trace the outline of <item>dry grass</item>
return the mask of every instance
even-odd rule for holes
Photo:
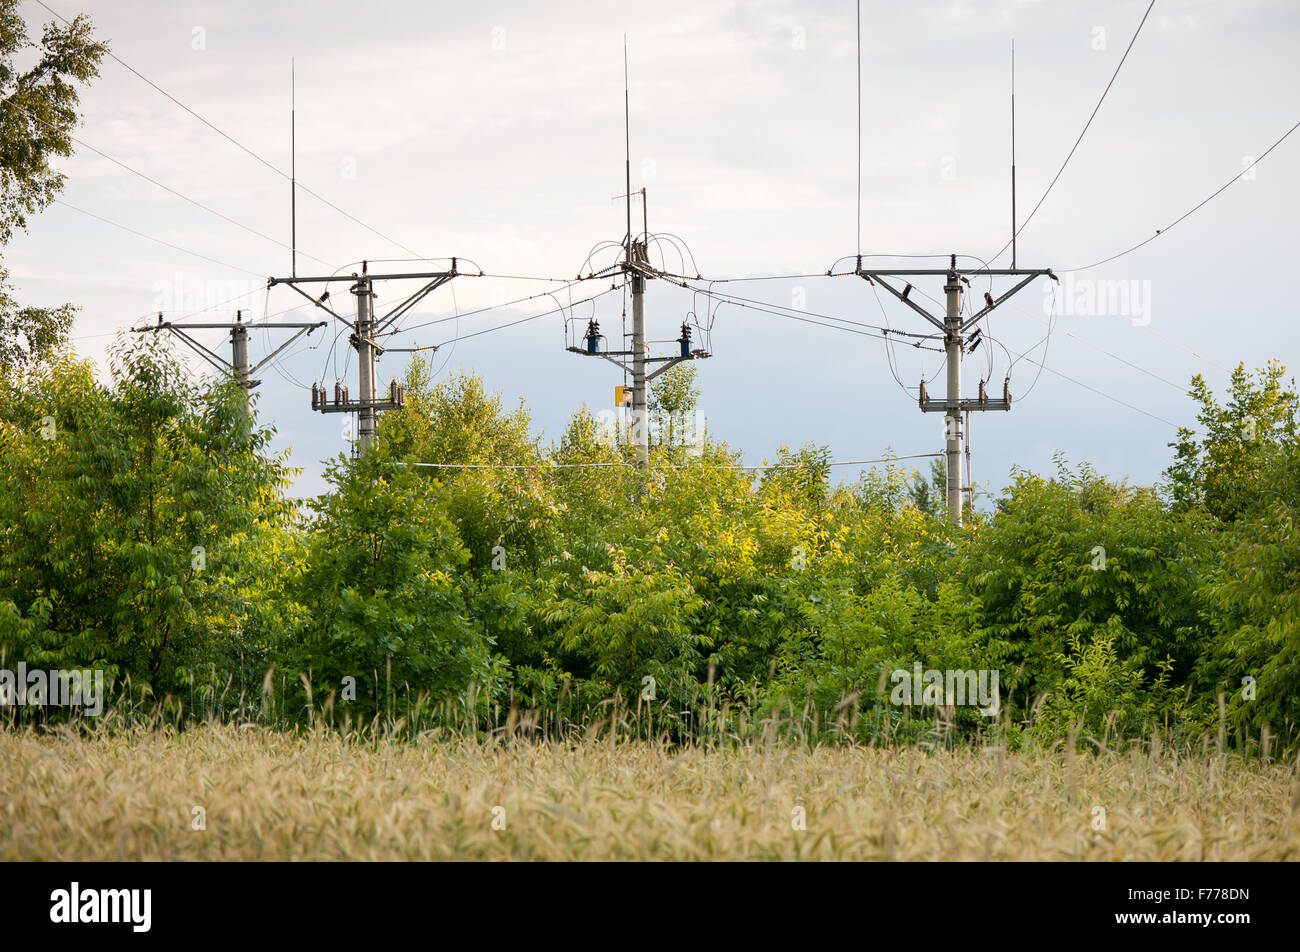
[[[1136,752],[1075,757],[1061,754],[1008,754],[997,749],[944,751],[742,746],[734,749],[673,751],[643,743],[517,744],[362,742],[321,734],[304,737],[252,728],[206,726],[180,734],[147,731],[97,736],[0,731],[0,858],[5,860],[220,859],[243,860],[424,859],[663,860],[746,859],[1285,860],[1300,857],[1300,788],[1294,766],[1211,757],[1181,758]],[[206,830],[191,830],[194,806],[206,810]],[[806,812],[806,831],[791,828],[796,806]],[[493,807],[504,807],[505,830],[493,829]],[[1095,807],[1105,808],[1105,830],[1094,830]]]

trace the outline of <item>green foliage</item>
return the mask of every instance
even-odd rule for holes
[[[305,673],[317,693],[342,693],[351,677],[356,696],[348,711],[365,721],[390,710],[395,696],[406,703],[422,695],[434,702],[464,693],[473,680],[483,686],[492,680],[488,644],[468,614],[462,576],[469,558],[444,507],[442,485],[408,468],[393,467],[377,453],[353,464],[339,456],[326,472],[335,490],[312,502],[309,549],[296,592],[297,601],[311,609],[303,618],[291,657],[299,674]]]
[[[1004,678],[1004,685],[1030,705],[1042,694],[1054,692],[1066,676],[1071,637],[1089,638],[1102,629],[1114,637],[1117,649],[1153,682],[1161,665],[1171,664],[1181,680],[1187,678],[1203,646],[1204,628],[1192,597],[1215,550],[1205,525],[1195,514],[1169,514],[1153,491],[1112,484],[1084,467],[1077,476],[1062,466],[1057,478],[1049,481],[1021,472],[1004,498],[991,525],[979,532],[963,573],[963,585],[980,606],[980,624],[993,639],[1007,646],[1007,660],[1016,670]]]
[[[77,122],[78,85],[94,78],[107,45],[92,39],[90,20],[82,14],[64,26],[49,22],[37,42],[29,38],[17,0],[0,0],[0,258],[14,231],[26,229],[28,218],[47,207],[62,188],[66,177],[51,166],[51,158],[71,156],[71,134]],[[71,304],[52,308],[20,307],[12,297],[7,270],[0,263],[0,375],[51,358],[65,342],[76,309]]]
[[[917,508],[926,514],[935,515],[942,514],[946,508],[946,457],[931,460],[929,480],[925,479],[919,473],[915,478],[909,494]]]
[[[708,741],[732,715],[801,737],[936,743],[992,734],[1009,744],[1067,739],[1111,745],[1161,731],[1188,739],[1218,734],[1220,714],[1235,736],[1300,742],[1300,571],[1293,523],[1300,508],[1300,457],[1284,391],[1237,376],[1234,402],[1268,424],[1264,446],[1243,450],[1232,434],[1238,410],[1206,411],[1207,437],[1187,444],[1165,491],[1128,486],[1061,463],[1050,478],[1019,471],[992,513],[958,530],[920,504],[914,473],[888,465],[835,484],[826,447],[782,448],[771,467],[746,471],[737,452],[708,436],[691,457],[658,446],[643,471],[584,408],[552,447],[540,446],[523,407],[509,409],[476,378],[457,374],[435,384],[421,361],[408,374],[408,406],[383,417],[375,447],[364,459],[329,462],[329,491],[301,506],[285,498],[283,462],[264,456],[267,432],[243,420],[233,387],[188,382],[158,341],[118,350],[111,385],[98,385],[85,365],[61,358],[40,374],[22,371],[3,382],[0,645],[6,656],[54,665],[100,664],[157,692],[187,693],[198,708],[243,712],[255,697],[281,723],[324,718],[331,723],[401,722],[417,734],[434,716],[476,729],[529,722],[532,730],[558,731],[635,718],[636,729]],[[916,669],[999,676],[996,712],[968,703],[899,703],[892,685]],[[206,546],[207,570],[191,567],[193,545]],[[58,437],[43,439],[41,421],[53,414]]]
[[[1167,471],[1168,489],[1177,509],[1202,508],[1221,521],[1230,522],[1264,502],[1258,491],[1257,473],[1285,446],[1296,443],[1298,398],[1294,390],[1283,387],[1284,367],[1272,361],[1253,378],[1240,364],[1232,373],[1227,403],[1219,404],[1201,375],[1194,376],[1190,394],[1199,405],[1198,418],[1202,433],[1180,427],[1177,442],[1170,445],[1175,449],[1176,459]]]
[[[247,602],[239,596],[264,529],[282,523],[289,511],[281,496],[290,475],[282,460],[263,455],[271,431],[249,427],[242,410],[242,393],[228,381],[201,387],[189,382],[158,339],[120,343],[113,354],[111,386],[96,384],[87,365],[63,358],[43,372],[0,378],[0,416],[4,431],[0,523],[6,526],[0,553],[0,605],[6,605],[0,641],[7,655],[48,667],[101,666],[112,676],[130,671],[134,681],[160,694],[184,684],[196,669],[229,668],[239,640],[228,635],[248,616]]]
[[[648,411],[659,442],[670,450],[682,441],[684,429],[689,440],[695,422],[694,418],[698,404],[699,388],[696,382],[696,367],[691,361],[672,366],[651,382],[648,400]]]

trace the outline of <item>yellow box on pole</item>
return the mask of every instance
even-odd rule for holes
[[[630,407],[632,404],[632,388],[619,385],[615,387],[615,407]]]

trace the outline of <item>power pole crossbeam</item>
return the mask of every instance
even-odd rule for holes
[[[325,311],[342,323],[349,324],[350,322],[335,312],[328,306],[324,302],[324,297],[320,298],[313,298],[297,286],[297,282],[304,279],[283,279],[279,281],[272,279],[268,284],[268,288],[277,283],[283,283],[287,285],[313,305]]]
[[[227,373],[232,371],[233,365],[224,361],[213,352],[182,331],[175,325],[162,325],[183,340],[196,352],[216,368],[219,372]]]
[[[325,326],[325,321],[300,326],[298,331],[255,365],[249,369],[248,373],[255,373],[304,334],[310,334],[312,330]],[[291,327],[296,325],[266,325],[273,326]]]
[[[224,323],[201,322],[180,324],[163,321],[160,313],[157,324],[134,329],[135,333],[156,332],[164,329],[178,337],[219,372],[232,375],[245,395],[245,414],[251,417],[251,403],[249,399],[250,391],[261,382],[252,379],[252,375],[300,337],[326,325],[324,321],[305,323],[294,322],[253,324],[242,322],[242,312],[236,312],[236,321]],[[248,331],[256,329],[296,329],[296,333],[255,366],[250,366]],[[225,360],[190,336],[186,330],[217,329],[229,331],[232,352],[230,361]]]
[[[962,330],[964,331],[975,324],[994,309],[1024,288],[1038,276],[1048,276],[1055,280],[1055,275],[1049,269],[1033,272],[1012,288],[996,298],[962,324]]]
[[[653,358],[646,362],[663,362],[662,366],[646,374],[646,382],[650,381],[660,374],[674,366],[685,361],[706,357],[709,355],[702,353],[698,353],[684,357],[680,356],[665,358]]]
[[[454,278],[458,273],[454,269],[432,280],[415,292],[377,321],[377,332],[381,332],[398,320],[428,295]]]
[[[866,272],[858,272],[861,276],[869,280],[873,280],[915,311],[941,331],[945,329],[945,324],[908,298],[906,291],[900,292],[887,282],[882,279],[878,274],[870,274]]]

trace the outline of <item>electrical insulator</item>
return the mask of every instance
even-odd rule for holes
[[[312,410],[315,411],[319,409],[320,403],[320,388],[318,384],[314,382],[312,385]]]
[[[1009,389],[1009,375],[1004,381],[1004,396],[1003,398],[1006,405],[1009,408],[1011,404],[1012,400]]]
[[[681,338],[679,339],[680,347],[680,356],[685,357],[690,356],[691,331],[687,323],[683,322],[681,326]]]
[[[987,395],[985,382],[982,378],[979,383],[979,403],[982,405],[987,403]]]
[[[921,408],[925,408],[929,403],[929,399],[925,381],[923,379],[920,384],[919,393],[919,403]]]
[[[597,348],[599,336],[599,325],[597,321],[593,319],[589,321],[586,335],[587,347],[587,353],[592,354],[597,353]]]
[[[902,299],[906,300],[912,289],[911,283],[907,283],[902,293]]]
[[[986,291],[984,295],[985,302],[987,307],[991,309],[994,305],[994,300],[990,292]]]
[[[334,389],[334,405],[337,406],[343,401],[342,391],[340,383],[336,381]]]

